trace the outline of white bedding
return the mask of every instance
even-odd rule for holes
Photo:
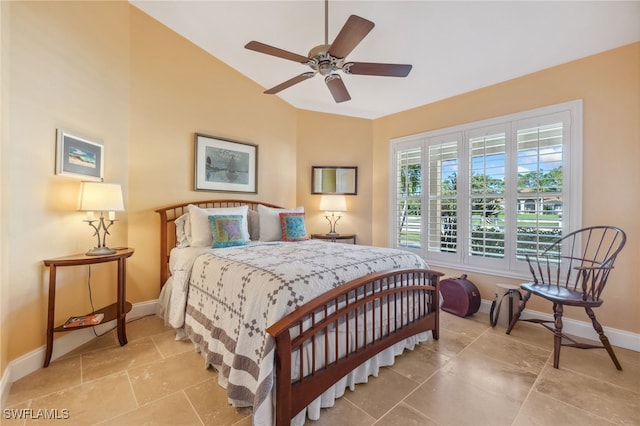
[[[296,243],[280,242],[252,243],[248,246],[219,249],[195,248],[173,249],[170,264],[172,276],[161,292],[162,315],[170,326],[183,330],[205,356],[207,364],[217,368],[220,384],[227,389],[229,402],[237,406],[253,406],[254,424],[269,425],[274,423],[274,393],[273,388],[274,340],[264,330],[279,319],[315,297],[341,284],[370,273],[397,268],[427,268],[426,264],[420,257],[404,251],[310,240]],[[332,406],[335,399],[343,394],[346,386],[353,388],[355,384],[366,381],[369,375],[377,375],[379,367],[393,364],[394,356],[428,338],[431,333],[421,333],[384,351],[355,370],[326,392],[293,420],[292,424],[303,424],[306,417],[318,419],[320,407]]]

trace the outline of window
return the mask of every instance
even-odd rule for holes
[[[580,226],[581,185],[582,107],[581,100],[398,139],[391,142],[392,212],[391,240],[395,247],[417,251],[431,264],[517,277],[528,274],[525,256],[542,252],[555,239]]]

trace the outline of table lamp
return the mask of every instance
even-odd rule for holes
[[[124,211],[122,192],[120,184],[114,184],[99,182],[82,182],[81,185],[79,207],[78,211],[87,211],[87,219],[85,220],[95,231],[94,235],[97,235],[97,246],[87,252],[86,255],[93,256],[113,254],[117,251],[106,247],[106,235],[110,235],[108,230],[116,220],[115,215],[115,211]],[[108,212],[108,224],[105,223],[104,212]],[[101,212],[98,219],[94,219],[94,212]]]
[[[326,215],[325,217],[329,223],[330,227],[330,232],[326,235],[335,236],[340,235],[336,232],[335,227],[337,222],[342,216],[338,215],[337,217],[335,214],[337,212],[342,212],[346,211],[346,200],[344,196],[340,195],[325,195],[321,197],[320,205],[320,209],[325,211]]]

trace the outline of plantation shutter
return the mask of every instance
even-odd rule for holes
[[[555,240],[562,235],[563,201],[563,122],[517,129],[517,160],[518,168],[517,191],[517,251],[518,260],[524,260],[525,254],[533,255],[541,253]]]
[[[412,147],[404,149],[398,149],[396,157],[396,226],[397,230],[396,235],[396,246],[407,248],[419,249],[423,246],[421,241],[422,233],[422,147]]]
[[[428,231],[428,251],[434,253],[458,253],[458,173],[459,161],[457,136],[444,137],[429,139],[428,146],[428,207],[429,211],[427,223]]]
[[[501,130],[497,132],[489,132],[469,139],[469,203],[470,230],[469,253],[471,257],[479,257],[503,259],[505,255],[505,203],[506,137],[505,131]]]

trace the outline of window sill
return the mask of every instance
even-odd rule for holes
[[[438,261],[434,261],[427,258],[426,261],[430,268],[437,269],[437,267],[444,267],[450,269],[454,269],[465,273],[472,272],[502,278],[509,278],[527,282],[532,280],[531,274],[527,272],[515,271],[509,271],[505,270],[501,271],[493,268],[483,268],[481,267],[457,263],[453,263]]]

